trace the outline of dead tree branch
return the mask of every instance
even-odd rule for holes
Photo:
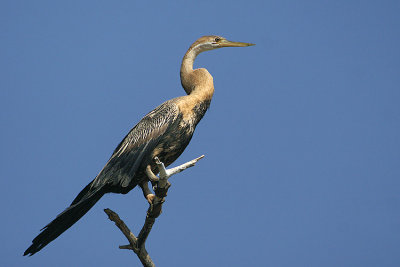
[[[162,213],[162,206],[165,200],[168,190],[171,185],[168,181],[169,177],[195,165],[198,161],[204,157],[203,155],[195,159],[173,168],[166,169],[163,163],[156,157],[155,160],[159,170],[159,176],[158,180],[153,188],[155,196],[147,211],[145,222],[137,238],[121,219],[117,213],[109,209],[104,210],[110,220],[114,222],[116,225],[129,241],[129,245],[118,246],[121,249],[128,249],[133,251],[138,257],[144,266],[149,267],[155,266],[145,247],[145,243],[149,235],[157,217]],[[154,178],[155,174],[149,174]]]

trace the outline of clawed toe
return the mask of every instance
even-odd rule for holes
[[[149,194],[145,196],[147,197],[146,198],[150,205],[151,204],[152,204],[155,197],[155,195],[153,194]]]

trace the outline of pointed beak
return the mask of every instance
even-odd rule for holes
[[[256,44],[249,43],[237,42],[226,40],[224,40],[219,43],[219,47],[244,47],[253,46]]]

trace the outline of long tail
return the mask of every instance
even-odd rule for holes
[[[61,213],[51,222],[41,230],[42,232],[32,241],[32,245],[24,252],[24,256],[29,254],[31,256],[42,249],[48,244],[59,236],[69,228],[75,223],[91,209],[99,199],[103,196],[105,192],[100,189],[91,189],[91,182],[81,191],[75,199],[70,206]]]

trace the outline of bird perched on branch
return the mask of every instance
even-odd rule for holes
[[[138,185],[142,188],[144,196],[150,203],[154,197],[148,187],[148,181],[157,181],[157,166],[153,159],[157,157],[167,166],[174,162],[182,153],[190,141],[197,125],[204,115],[208,108],[214,92],[213,78],[205,68],[193,69],[194,60],[199,53],[210,50],[226,47],[245,47],[253,45],[249,43],[233,42],[219,36],[205,36],[200,38],[190,46],[183,59],[180,72],[181,83],[187,95],[168,100],[150,112],[135,126],[131,130],[119,144],[102,170],[76,197],[68,208],[58,215],[55,219],[42,229],[41,233],[32,241],[32,245],[23,254],[32,256],[60,235],[87,213],[105,193],[120,193],[125,194]]]

